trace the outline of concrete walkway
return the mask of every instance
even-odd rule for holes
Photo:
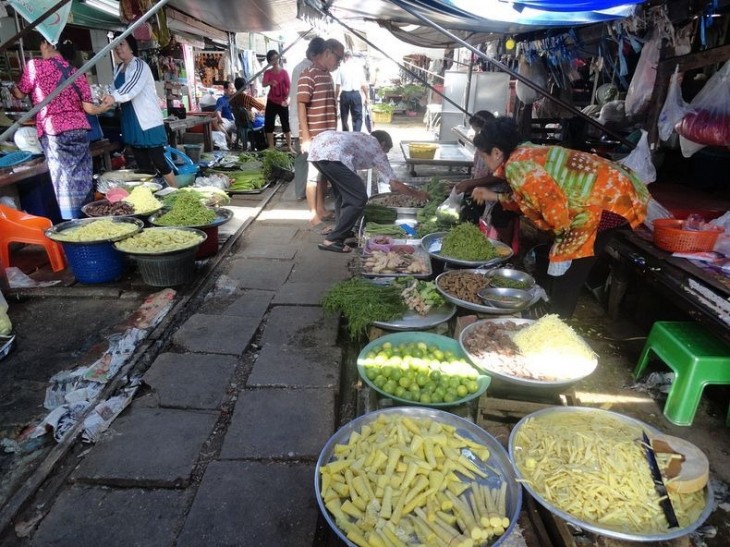
[[[180,545],[313,546],[319,512],[313,492],[315,462],[323,445],[335,430],[342,354],[337,344],[338,317],[326,316],[318,305],[322,293],[335,282],[348,276],[347,264],[353,255],[320,252],[315,246],[323,237],[307,228],[305,203],[294,200],[292,185],[280,189],[256,222],[245,232],[235,251],[221,264],[218,286],[235,287],[231,294],[214,289],[204,304],[178,328],[167,351],[158,356],[143,378],[151,390],[134,401],[100,441],[84,454],[28,544],[83,546]]]

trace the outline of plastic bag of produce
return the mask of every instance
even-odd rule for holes
[[[682,152],[685,157],[689,157],[704,146],[713,146],[726,147],[730,146],[730,62],[726,62],[724,66],[710,78],[690,104],[690,110],[674,128],[681,137]]]
[[[454,188],[444,202],[437,208],[436,215],[440,218],[451,217],[458,220],[460,214],[463,195],[463,193],[457,193],[456,188]]]
[[[630,117],[634,117],[644,112],[648,106],[651,98],[656,77],[657,65],[659,60],[662,38],[662,33],[656,29],[651,32],[649,39],[643,46],[635,72],[629,86],[625,100],[625,106],[626,114]]]
[[[680,86],[682,75],[678,70],[678,66],[671,78],[667,95],[664,105],[660,113],[658,121],[658,132],[659,138],[663,141],[668,141],[674,131],[675,126],[684,116],[687,111],[688,107],[687,103],[683,100]]]

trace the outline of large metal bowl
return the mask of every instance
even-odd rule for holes
[[[486,305],[504,309],[510,311],[520,311],[530,304],[532,300],[532,294],[526,290],[501,287],[488,287],[478,292],[478,296],[483,300]]]
[[[467,450],[462,450],[462,454],[476,463],[485,474],[485,478],[476,477],[477,482],[497,489],[502,483],[506,483],[506,503],[507,513],[510,523],[502,536],[492,543],[490,547],[496,547],[508,538],[515,527],[521,510],[522,500],[522,490],[516,479],[513,467],[506,451],[494,437],[474,424],[453,414],[435,409],[412,407],[396,407],[371,412],[348,423],[339,429],[327,442],[323,448],[316,464],[314,481],[315,493],[320,510],[328,524],[345,544],[351,547],[355,546],[335,522],[335,518],[327,510],[321,495],[321,468],[334,459],[335,445],[346,444],[352,433],[361,431],[363,427],[375,422],[381,415],[426,419],[454,427],[459,435],[486,447],[491,454],[487,462],[482,462]]]
[[[113,218],[119,216],[132,216],[141,218],[145,218],[158,212],[162,209],[162,205],[156,209],[140,213],[138,212],[131,213],[130,215],[113,215],[104,217],[102,216],[92,216],[88,215],[88,211],[92,209],[95,206],[104,203],[109,203],[108,199],[102,199],[94,201],[82,206],[81,210],[83,213],[91,218]],[[133,210],[135,208],[132,206]]]
[[[487,358],[479,357],[468,350],[465,344],[465,339],[471,336],[478,327],[487,323],[505,323],[510,322],[519,325],[528,325],[536,322],[530,319],[510,318],[495,318],[481,320],[469,325],[460,333],[459,342],[461,348],[474,365],[485,373],[506,383],[525,388],[531,388],[541,390],[551,390],[560,389],[570,386],[592,374],[599,363],[595,355],[592,361],[586,363],[586,367],[578,371],[569,367],[564,370],[575,373],[572,377],[553,380],[541,380],[517,376],[504,369],[498,362],[492,361]]]
[[[510,259],[513,255],[512,249],[507,245],[497,240],[489,239],[489,242],[493,244],[500,254],[496,257],[490,259],[475,261],[471,261],[459,259],[447,256],[441,253],[442,243],[443,239],[447,232],[436,232],[422,237],[421,244],[428,254],[434,258],[452,264],[468,268],[489,267],[499,265]]]
[[[521,287],[516,287],[523,290],[528,290],[535,286],[535,279],[529,274],[521,270],[510,268],[496,268],[488,271],[487,276],[491,278],[490,286],[495,287],[500,287],[502,286],[494,282],[493,278],[501,278],[515,282],[520,283]]]
[[[153,180],[155,175],[146,173],[142,173],[129,169],[119,170],[108,171],[102,174],[97,177],[97,190],[102,193],[106,193],[109,188],[124,184],[148,182]]]
[[[406,200],[407,196],[400,194],[389,192],[379,194],[370,198],[369,203],[380,205],[393,209],[397,213],[396,221],[401,220],[416,220],[418,211],[426,205],[425,201],[420,207],[412,206],[414,207],[394,207],[380,203],[382,201],[391,196],[397,196]]]
[[[213,209],[216,214],[216,216],[214,220],[207,224],[201,225],[185,225],[185,227],[196,228],[202,229],[207,228],[216,227],[224,224],[233,218],[233,211],[222,207]],[[161,226],[158,222],[160,217],[164,215],[167,211],[163,210],[150,216],[148,219],[149,223],[155,226]]]
[[[454,272],[466,273],[485,276],[489,275],[489,270],[479,269],[463,269],[444,272],[438,275],[435,280],[435,284],[437,289],[446,300],[458,306],[478,313],[494,315],[503,315],[514,314],[523,311],[538,302],[541,297],[541,293],[535,285],[529,292],[532,298],[528,303],[521,307],[508,310],[483,303],[475,303],[464,300],[454,296],[440,287],[440,282],[446,276]]]
[[[141,220],[131,217],[94,217],[96,218],[79,219],[67,221],[57,224],[46,230],[45,234],[48,238],[60,243],[74,245],[87,245],[91,244],[115,242],[132,236],[142,230],[144,224]],[[81,227],[101,220],[106,220],[116,223],[135,224],[135,230],[129,233],[119,237],[102,239],[87,241],[68,241],[57,237],[58,234],[73,228]]]
[[[168,255],[185,251],[198,247],[207,239],[207,234],[201,230],[195,228],[181,227],[153,227],[151,228],[145,228],[145,231],[160,231],[175,230],[191,232],[201,237],[201,239],[186,246],[168,250],[156,252],[157,251],[133,250],[128,250],[121,248],[115,243],[115,248],[119,251],[132,256],[159,256]]]
[[[547,500],[543,496],[522,473],[519,466],[515,464],[514,471],[517,477],[532,496],[542,505],[557,516],[579,527],[601,535],[629,541],[656,542],[667,541],[687,535],[694,531],[708,518],[714,507],[713,498],[713,490],[709,481],[705,488],[705,496],[706,504],[704,509],[695,521],[683,528],[672,528],[663,533],[650,533],[642,534],[607,527],[599,523],[584,521],[560,509]],[[509,438],[509,452],[512,462],[516,461],[516,455],[521,448],[517,439],[520,429],[528,420],[539,420],[561,413],[582,413],[586,416],[611,416],[631,427],[635,427],[638,438],[644,430],[650,438],[660,432],[646,423],[624,415],[596,408],[580,407],[552,407],[537,411],[522,418],[513,428]]]

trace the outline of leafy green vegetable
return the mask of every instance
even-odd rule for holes
[[[276,167],[287,170],[291,170],[293,166],[293,161],[291,156],[287,153],[273,149],[267,149],[262,152],[263,174],[265,179],[268,180],[272,178],[272,174],[275,170],[274,168]]]
[[[349,335],[354,341],[365,334],[369,325],[375,321],[387,321],[400,316],[405,312],[406,308],[401,298],[401,288],[395,285],[381,286],[360,278],[353,278],[333,285],[324,296],[321,302],[324,310],[328,312],[340,312],[347,318]]]

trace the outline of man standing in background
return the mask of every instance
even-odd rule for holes
[[[306,190],[308,170],[307,154],[302,152],[299,140],[299,125],[297,95],[298,91],[298,81],[301,74],[304,70],[311,67],[313,59],[323,52],[325,40],[320,37],[314,37],[309,44],[306,53],[306,58],[299,63],[293,68],[291,78],[292,83],[289,95],[289,103],[292,107],[289,113],[289,118],[293,149],[297,154],[294,160],[294,171],[295,175],[294,182],[295,197],[300,200],[306,198]]]
[[[344,53],[344,60],[336,76],[336,92],[340,105],[340,115],[343,131],[349,131],[348,118],[351,114],[353,131],[357,132],[361,131],[363,116],[363,96],[366,106],[369,99],[369,88],[362,65],[359,60],[353,58],[352,54],[349,50]]]
[[[298,81],[297,101],[300,143],[302,152],[309,152],[310,141],[321,132],[337,129],[337,106],[333,79],[330,73],[336,70],[344,57],[344,46],[334,38],[324,41],[322,52],[314,57],[312,66],[302,71]],[[329,218],[324,204],[326,181],[318,176],[317,181],[307,180],[306,196],[310,211],[310,225],[316,227]]]

